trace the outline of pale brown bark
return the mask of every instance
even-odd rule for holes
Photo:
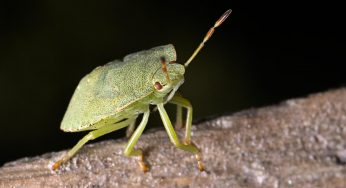
[[[7,187],[346,187],[346,89],[338,89],[310,96],[306,98],[289,100],[278,105],[257,109],[253,109],[230,115],[225,115],[204,120],[193,127],[193,141],[202,149],[206,171],[202,173],[198,171],[195,159],[191,154],[174,148],[163,129],[154,130],[144,134],[136,146],[144,149],[147,161],[151,168],[149,172],[143,173],[138,167],[135,159],[125,158],[122,154],[126,139],[105,141],[87,145],[69,162],[63,166],[58,172],[52,172],[49,167],[66,151],[49,153],[33,158],[26,158],[8,163],[0,168],[0,187]]]

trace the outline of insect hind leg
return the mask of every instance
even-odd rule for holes
[[[125,127],[135,120],[134,118],[130,118],[123,121],[115,123],[111,123],[108,125],[103,126],[100,128],[96,130],[90,132],[81,139],[79,141],[74,147],[70,150],[58,161],[53,164],[52,168],[53,170],[57,170],[61,165],[63,163],[67,161],[72,157],[74,156],[77,151],[81,149],[81,147],[87,143],[88,141],[93,140],[99,137],[109,133]]]

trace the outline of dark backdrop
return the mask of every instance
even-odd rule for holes
[[[20,157],[36,155],[51,151],[72,147],[85,133],[64,133],[59,130],[59,125],[70,98],[80,79],[94,68],[116,58],[121,58],[129,53],[169,43],[175,44],[178,54],[178,62],[183,63],[202,39],[206,31],[223,12],[229,8],[233,9],[232,15],[216,32],[214,36],[187,70],[185,83],[180,90],[193,103],[195,115],[194,119],[222,113],[230,113],[253,107],[275,104],[283,100],[343,86],[345,82],[345,29],[345,13],[341,5],[323,4],[304,4],[291,1],[286,3],[243,2],[193,1],[159,1],[155,2],[143,1],[116,1],[112,0],[98,1],[87,0],[79,1],[7,1],[0,2],[0,124],[1,128],[0,145],[0,164]],[[161,125],[157,114],[152,116],[149,128],[155,125]],[[107,139],[123,136],[123,131],[106,136]]]

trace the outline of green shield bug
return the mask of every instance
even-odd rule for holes
[[[215,30],[230,14],[232,10],[227,10],[215,23],[209,30],[198,47],[184,65],[176,63],[176,52],[172,44],[170,44],[135,53],[128,55],[122,60],[115,60],[103,66],[98,67],[82,79],[76,89],[73,95],[63,119],[60,128],[66,132],[74,132],[92,130],[59,160],[53,164],[52,169],[55,170],[59,168],[61,164],[68,160],[87,142],[101,136],[128,126],[127,135],[129,135],[133,132],[124,150],[124,155],[128,157],[133,156],[139,157],[138,163],[143,171],[149,170],[143,159],[143,155],[140,149],[135,150],[134,146],[142,133],[148,121],[150,112],[149,105],[156,105],[170,140],[177,148],[190,152],[196,155],[199,170],[204,171],[200,150],[191,142],[192,106],[189,101],[180,95],[175,93],[184,80],[185,69],[203,47]],[[187,109],[185,137],[183,144],[180,142],[164,107],[165,103],[171,103],[177,105],[177,120],[176,125],[181,126],[182,122],[182,107]],[[134,132],[136,118],[141,114],[143,114],[142,120]]]

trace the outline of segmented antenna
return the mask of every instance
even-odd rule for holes
[[[203,47],[206,42],[207,42],[214,32],[216,28],[222,24],[231,13],[232,11],[233,10],[229,9],[216,21],[213,27],[211,27],[205,36],[203,40],[199,45],[198,47],[187,61],[184,65],[186,67],[187,67],[199,52]]]
[[[165,73],[167,82],[170,83],[171,81],[170,76],[169,78],[169,74],[167,68],[167,63],[165,57],[161,57],[160,59],[162,66],[162,71]]]

